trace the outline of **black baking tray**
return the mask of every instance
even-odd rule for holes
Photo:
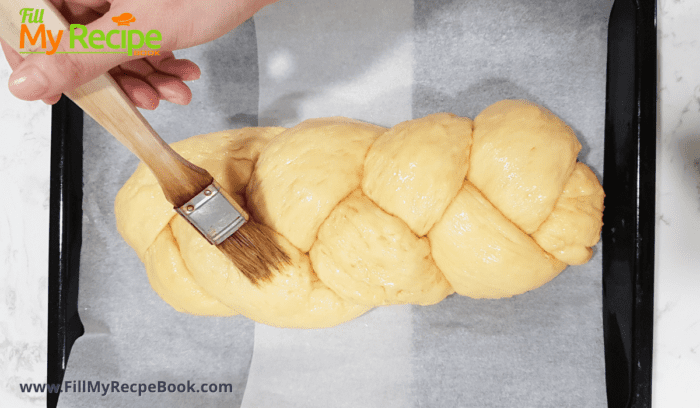
[[[82,241],[83,157],[83,111],[64,95],[52,109],[49,227],[48,315],[47,368],[47,384],[58,384],[62,383],[70,352],[75,340],[85,332],[78,313],[79,266]],[[50,393],[47,386],[47,407],[57,407],[59,393]]]
[[[610,407],[651,407],[651,388],[652,360],[655,215],[657,56],[656,5],[655,0],[617,0],[612,8],[608,34],[608,46],[604,166],[604,188],[606,193],[603,232],[603,318],[607,393]]]
[[[611,11],[608,35],[608,49],[604,165],[605,211],[602,235],[603,247],[603,317],[607,394],[609,408],[651,407],[651,374],[652,358],[656,137],[657,42],[656,31],[656,2],[652,0],[616,0]],[[78,311],[78,294],[82,223],[83,112],[64,96],[52,109],[49,250],[48,337],[47,384],[62,383],[72,345],[84,332]],[[56,407],[60,394],[47,393],[47,407]]]

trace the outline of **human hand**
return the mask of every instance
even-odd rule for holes
[[[69,22],[85,25],[88,31],[99,30],[106,32],[115,28],[113,18],[127,12],[137,18],[130,25],[130,29],[143,31],[158,30],[162,35],[161,47],[157,56],[142,57],[123,54],[33,54],[23,57],[4,42],[0,43],[13,72],[9,80],[9,90],[17,97],[24,100],[42,100],[49,104],[57,103],[61,94],[93,79],[108,70],[136,106],[147,109],[155,109],[161,99],[180,104],[188,104],[192,96],[190,89],[182,82],[199,78],[201,72],[196,64],[188,60],[175,58],[172,51],[202,44],[222,36],[242,23],[263,7],[277,0],[154,0],[147,2],[139,0],[50,0]],[[68,40],[59,43],[59,51],[67,49]]]

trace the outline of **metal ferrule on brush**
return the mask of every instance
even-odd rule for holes
[[[211,244],[218,245],[233,234],[247,221],[243,210],[239,211],[238,207],[233,199],[215,181],[182,206],[175,210],[181,215],[201,233]]]

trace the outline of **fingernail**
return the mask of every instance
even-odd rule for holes
[[[156,109],[159,101],[157,97],[152,99],[152,96],[147,93],[140,91],[134,93],[135,104],[143,109],[152,110]]]
[[[10,91],[18,98],[28,100],[35,100],[39,99],[45,94],[48,89],[49,85],[48,81],[44,75],[34,66],[28,66],[30,67],[25,67],[14,73],[11,75],[9,86]]]

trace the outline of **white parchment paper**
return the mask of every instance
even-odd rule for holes
[[[142,265],[115,231],[112,206],[115,193],[134,169],[137,160],[88,119],[85,129],[85,218],[81,274],[80,311],[87,330],[72,352],[65,379],[138,383],[232,383],[231,393],[111,393],[63,392],[59,407],[103,406],[383,407],[599,407],[606,406],[602,333],[601,267],[600,251],[586,266],[570,267],[543,288],[506,300],[476,300],[454,295],[433,307],[397,306],[378,308],[351,322],[323,330],[282,329],[255,324],[244,318],[213,318],[189,316],[175,312],[151,291]],[[584,147],[579,157],[602,178],[606,35],[611,0],[452,1],[446,0],[360,0],[352,2],[320,0],[287,0],[268,7],[243,26],[218,41],[179,53],[202,65],[203,78],[192,85],[195,99],[189,107],[164,106],[146,116],[169,142],[221,129],[259,124],[291,126],[309,117],[343,115],[386,126],[442,110],[472,118],[488,105],[503,98],[525,98],[544,105],[571,124]]]

